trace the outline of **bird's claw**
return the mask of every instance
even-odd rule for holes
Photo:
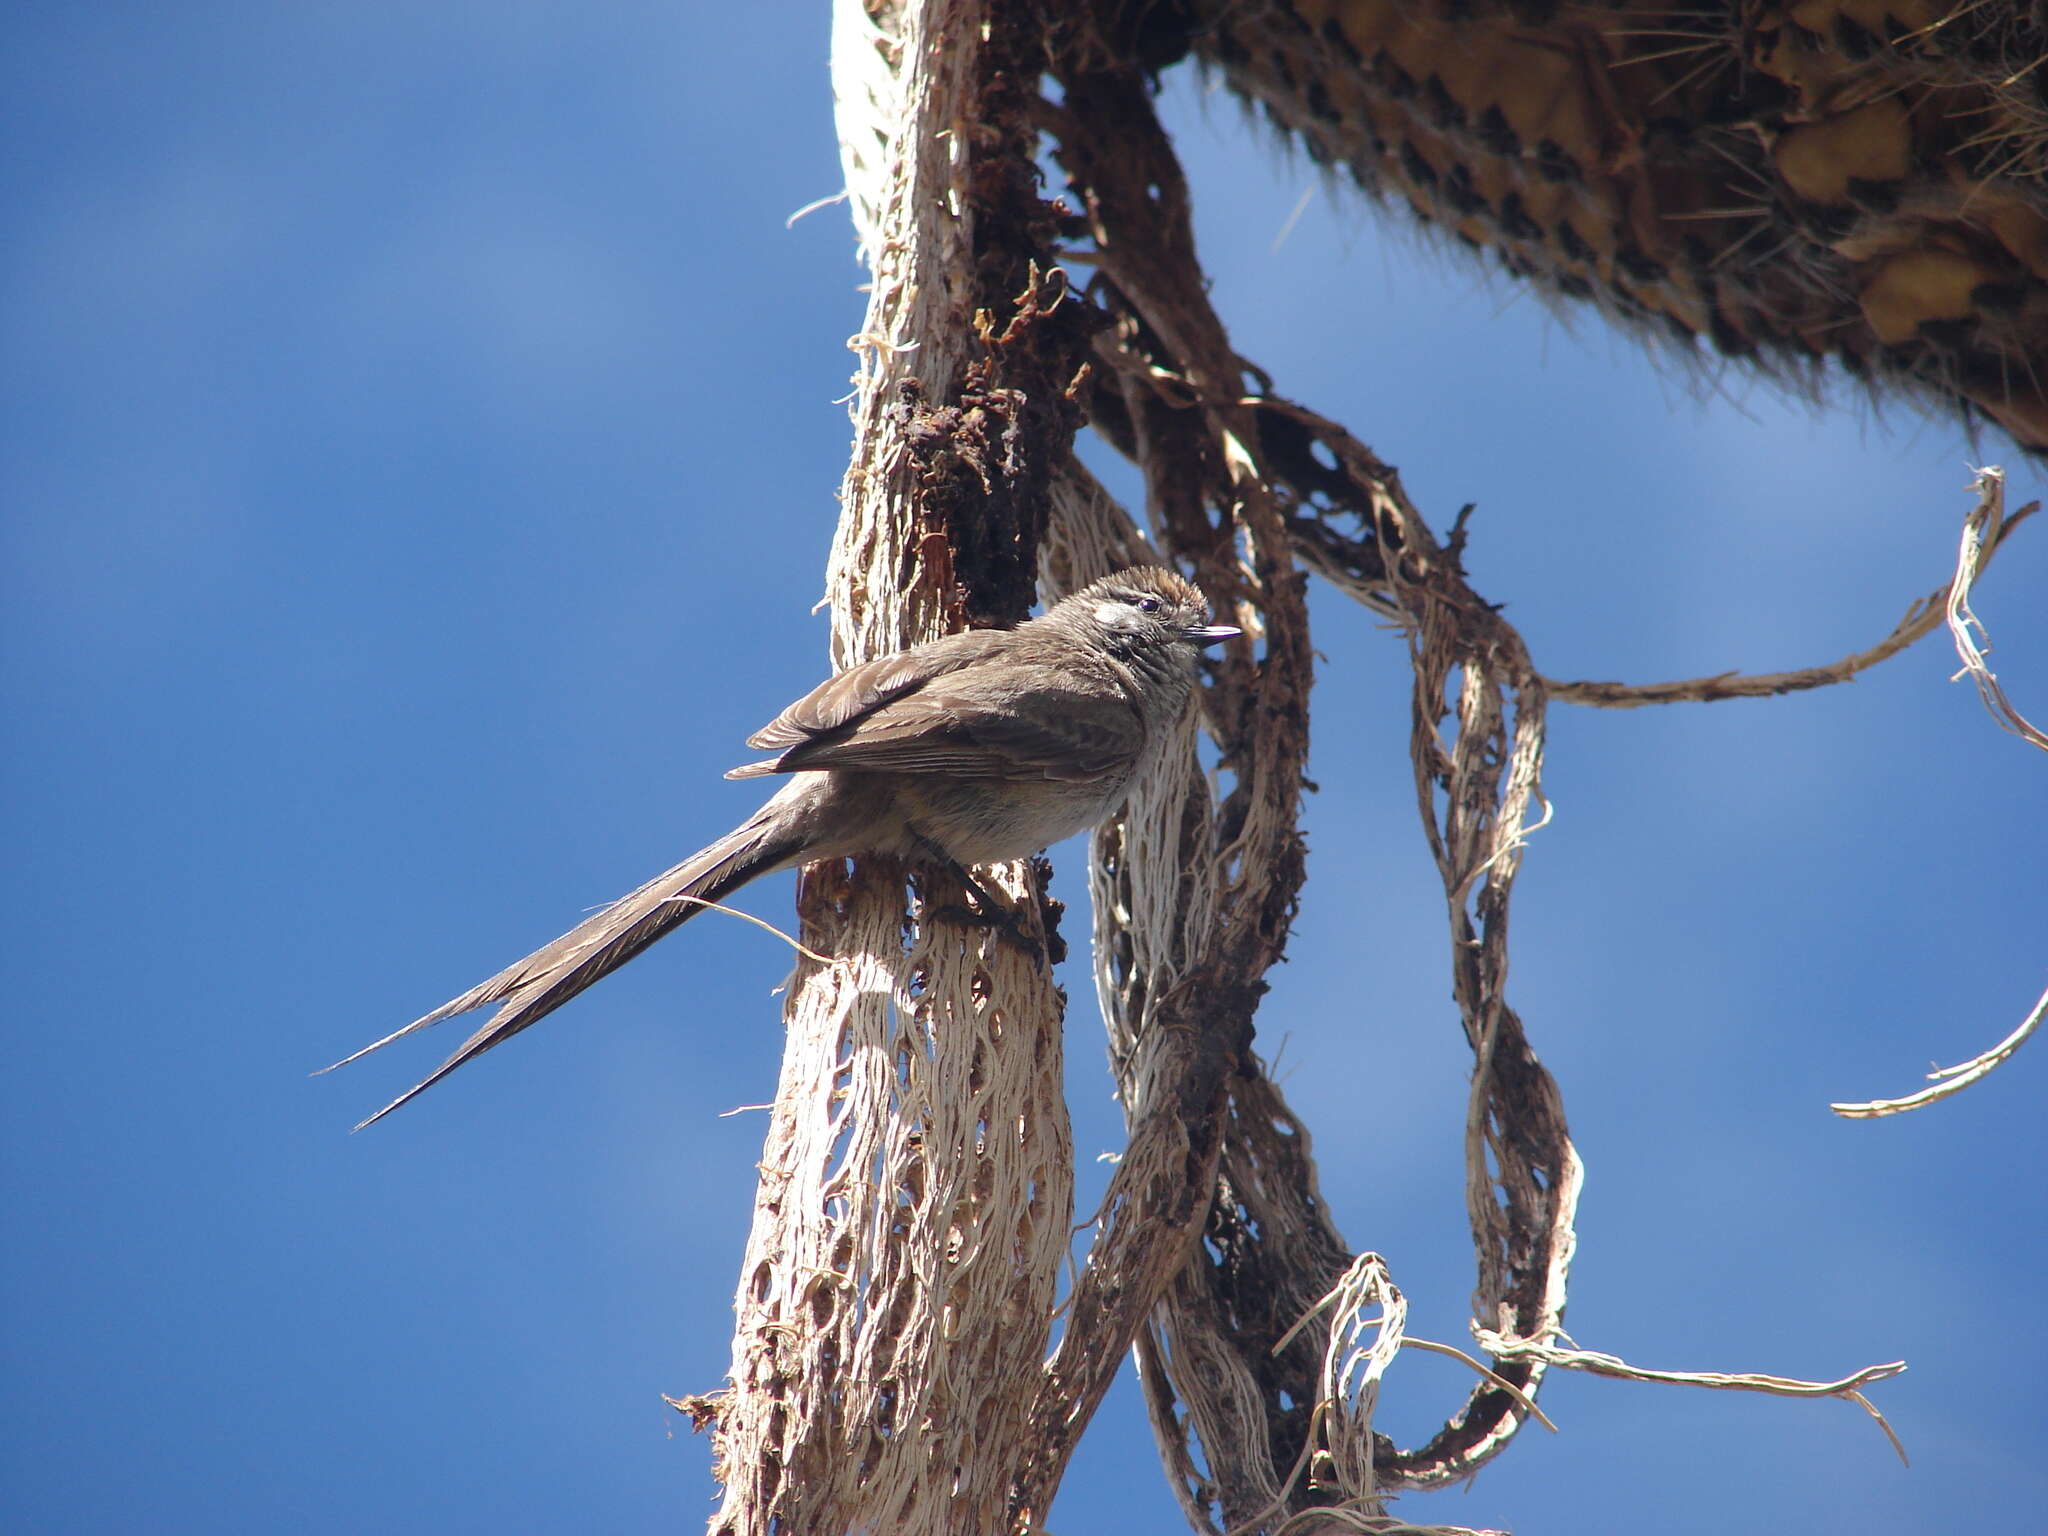
[[[961,902],[924,907],[922,919],[927,925],[933,922],[951,922],[964,926],[990,930],[1033,960],[1044,961],[1046,954],[1044,943],[1027,929],[1021,912],[996,905],[981,909]]]

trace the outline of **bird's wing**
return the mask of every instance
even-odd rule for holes
[[[850,668],[819,685],[746,740],[749,747],[782,753],[824,737],[837,736],[877,709],[930,683],[933,679],[980,661],[1002,649],[1011,636],[1004,630],[977,630],[961,632]]]
[[[939,676],[876,707],[838,734],[815,737],[782,753],[765,771],[829,769],[945,774],[974,778],[1088,782],[1125,768],[1142,748],[1143,732],[1138,712],[1125,694],[1108,680],[1009,656],[993,667],[969,669]]]

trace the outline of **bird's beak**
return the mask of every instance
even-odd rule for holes
[[[1194,627],[1186,630],[1186,636],[1200,645],[1214,644],[1242,634],[1241,628],[1225,625],[1211,625],[1202,627]]]

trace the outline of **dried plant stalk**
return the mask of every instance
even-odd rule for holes
[[[1781,673],[1746,675],[1732,672],[1679,681],[1634,685],[1609,682],[1544,680],[1545,691],[1552,700],[1606,708],[1631,708],[1677,702],[1712,702],[1733,698],[1774,696],[1841,683],[1903,651],[1947,622],[1952,633],[1975,622],[1973,614],[1965,621],[1954,608],[1959,599],[1966,607],[1968,586],[2012,533],[2039,508],[2032,502],[2010,517],[1998,517],[1976,532],[1966,526],[1964,547],[1956,577],[1912,604],[1891,633],[1875,645],[1828,664]],[[1993,469],[1982,474],[1998,476],[2002,485],[2002,472]],[[1998,714],[1998,707],[1987,695],[1987,705]]]
[[[1003,1530],[1033,1382],[1043,1358],[1071,1220],[1071,1154],[1061,1076],[1061,999],[1042,963],[989,930],[905,919],[904,869],[885,859],[807,869],[801,895],[807,945],[838,960],[798,962],[784,1014],[789,1034],[739,1293],[730,1391],[697,1410],[715,1416],[723,1504],[711,1527],[722,1536],[885,1530],[913,1535]],[[1065,455],[1075,412],[1062,398],[1087,344],[1078,305],[1066,315],[1028,257],[1044,215],[1035,195],[1030,135],[1003,95],[1032,74],[1038,39],[973,2],[837,6],[834,64],[855,216],[874,277],[853,414],[858,434],[829,571],[835,661],[848,665],[932,636],[974,617],[1015,620],[1028,608],[1048,461]],[[985,876],[1029,912],[1038,908],[1036,876],[1023,864]]]
[[[1317,1193],[1305,1132],[1250,1053],[1239,1053],[1229,1072],[1218,1180],[1202,1247],[1191,1251],[1138,1343],[1148,1405],[1182,1507],[1197,1530],[1371,1528],[1386,1520],[1377,1500],[1388,1487],[1429,1485],[1466,1475],[1512,1435],[1526,1400],[1491,1384],[1423,1451],[1337,1456],[1314,1409],[1333,1320],[1294,1330],[1352,1260]],[[1417,615],[1418,702],[1460,668],[1475,669],[1456,746],[1439,751],[1438,717],[1417,708],[1428,776],[1449,786],[1452,806],[1436,836],[1458,927],[1458,992],[1482,1066],[1475,1080],[1473,1214],[1482,1245],[1480,1315],[1544,1337],[1560,1317],[1577,1172],[1552,1084],[1532,1058],[1504,1001],[1506,891],[1540,762],[1540,688],[1512,632],[1463,587],[1453,560],[1422,564],[1430,539],[1391,479],[1358,450],[1334,472],[1351,504],[1371,507],[1406,568],[1391,580],[1377,544],[1353,552],[1371,567],[1380,611]],[[1100,300],[1116,320],[1098,344],[1111,380],[1093,398],[1094,419],[1146,469],[1150,517],[1168,547],[1197,559],[1218,543],[1207,509],[1228,509],[1245,549],[1270,552],[1275,540],[1317,565],[1329,556],[1306,538],[1310,474],[1333,478],[1312,455],[1306,416],[1242,394],[1243,370],[1209,305],[1187,226],[1186,188],[1137,75],[1075,69],[1063,75],[1063,103],[1048,111],[1063,162],[1087,200]],[[1141,805],[1097,841],[1097,961],[1113,1056],[1135,1128],[1149,1100],[1146,1009],[1178,976],[1187,929],[1205,920],[1200,872],[1233,816],[1187,800],[1166,807]],[[1240,772],[1239,744],[1299,730],[1306,698],[1264,693],[1251,714],[1226,677],[1208,712],[1229,769]],[[1190,900],[1174,911],[1148,910],[1127,874],[1177,841]],[[1268,584],[1248,618],[1291,633],[1301,622]],[[1518,1389],[1532,1385],[1541,1368],[1518,1362],[1502,1373]],[[1515,692],[1516,725],[1486,696],[1504,685]],[[1314,1449],[1317,1478],[1291,1479],[1292,1465]],[[1490,1160],[1505,1183],[1499,1199],[1488,1181]]]
[[[1964,667],[1955,677],[1970,676],[1986,708],[2005,730],[2030,744],[2048,751],[2048,738],[2015,708],[1987,664],[1988,636],[1968,601],[1976,579],[2006,536],[2039,506],[2033,502],[2008,518],[2003,511],[2004,474],[1999,468],[1988,467],[1978,472],[1971,486],[1979,501],[1964,520],[1956,572],[1939,606]],[[1909,1111],[1951,1097],[1987,1076],[2011,1056],[2048,1020],[2048,992],[2043,993],[2019,1025],[1998,1043],[1964,1063],[1930,1072],[1931,1086],[1909,1095],[1873,1101],[1830,1104],[1832,1111],[1847,1118],[1878,1118]]]
[[[1831,1103],[1830,1110],[1846,1118],[1879,1118],[1910,1111],[1952,1096],[1979,1081],[2011,1057],[2048,1019],[2048,991],[2043,992],[2017,1027],[1995,1045],[1966,1062],[1929,1072],[1930,1086],[1909,1095],[1883,1100]]]
[[[1538,1061],[1505,994],[1509,898],[1541,769],[1544,696],[1518,636],[1489,606],[1474,601],[1454,563],[1432,548],[1426,530],[1390,502],[1378,520],[1381,555],[1394,591],[1417,617],[1409,644],[1415,680],[1411,745],[1418,797],[1449,903],[1455,993],[1475,1060],[1466,1127],[1467,1205],[1480,1266],[1473,1313],[1514,1337],[1547,1337],[1561,1325],[1582,1167],[1570,1140],[1556,1083]],[[1431,1485],[1465,1475],[1498,1452],[1520,1424],[1520,1410],[1498,1402],[1498,1389],[1482,1385],[1461,1417],[1402,1469],[1412,1481]],[[1541,1379],[1535,1363],[1503,1362],[1501,1372],[1531,1397]],[[1440,735],[1447,687],[1456,676],[1457,734],[1447,748]],[[1475,1435],[1464,1431],[1484,1417],[1491,1426]]]
[[[1863,1395],[1861,1388],[1902,1373],[1907,1367],[1903,1360],[1867,1366],[1838,1381],[1818,1382],[1761,1373],[1685,1372],[1636,1367],[1613,1355],[1534,1340],[1510,1340],[1481,1329],[1475,1331],[1483,1346],[1504,1359],[1539,1359],[1553,1366],[1621,1380],[1798,1397],[1832,1397],[1855,1403],[1871,1416],[1902,1462],[1910,1464],[1904,1446],[1882,1413]]]
[[[1388,468],[1336,424],[1269,393],[1245,397],[1239,378],[1259,371],[1230,353],[1185,232],[1185,187],[1135,75],[1076,67],[1062,73],[1063,101],[1043,110],[1087,210],[1099,278],[1092,294],[1114,317],[1097,348],[1108,370],[1090,403],[1094,422],[1145,469],[1150,516],[1167,548],[1194,555],[1214,541],[1203,508],[1273,508],[1297,556],[1406,629],[1415,677],[1413,743],[1419,805],[1447,893],[1456,999],[1476,1063],[1467,1126],[1468,1202],[1479,1260],[1475,1331],[1502,1344],[1497,1367],[1429,1443],[1411,1452],[1358,1431],[1371,1395],[1354,1393],[1347,1417],[1315,1370],[1355,1312],[1290,1328],[1350,1259],[1315,1189],[1306,1135],[1247,1052],[1230,1073],[1217,1190],[1201,1248],[1192,1252],[1139,1340],[1141,1372],[1160,1450],[1190,1523],[1199,1531],[1366,1529],[1388,1522],[1375,1499],[1394,1488],[1439,1486],[1466,1477],[1503,1448],[1523,1420],[1561,1327],[1581,1171],[1554,1082],[1537,1060],[1505,995],[1509,898],[1526,834],[1547,815],[1539,790],[1546,690],[1515,630],[1467,585],[1459,562],[1464,520],[1439,544]],[[1208,858],[1206,807],[1185,802],[1098,839],[1097,964],[1119,1078],[1133,1104],[1147,1101],[1142,1038],[1131,1026],[1173,964],[1175,939],[1207,915],[1198,895],[1184,911],[1148,910],[1123,881],[1126,868],[1179,836],[1190,875]],[[1227,767],[1234,767],[1228,709],[1211,709]],[[1264,498],[1241,496],[1245,466]]]
[[[1964,523],[1956,570],[1943,606],[1945,619],[1963,666],[1957,676],[1969,675],[1986,707],[2003,729],[2041,750],[2048,751],[2048,736],[2017,711],[1987,664],[1988,635],[1969,602],[1974,582],[2009,530],[2038,507],[2031,503],[2009,520],[2004,513],[2004,472],[1994,466],[1977,472],[1972,487],[1979,501]]]
[[[1235,1186],[1243,1123],[1257,1119],[1270,1088],[1246,1046],[1264,971],[1280,957],[1303,869],[1297,824],[1311,671],[1302,584],[1292,569],[1284,513],[1259,471],[1256,421],[1237,404],[1236,361],[1207,303],[1186,304],[1183,285],[1199,284],[1180,173],[1135,75],[1096,75],[1070,57],[1059,152],[1085,194],[1099,236],[1130,241],[1132,296],[1110,309],[1117,331],[1154,322],[1179,327],[1177,366],[1226,402],[1216,409],[1174,410],[1139,373],[1119,374],[1156,535],[1264,646],[1256,662],[1232,655],[1205,698],[1204,714],[1229,779],[1218,798],[1197,778],[1154,781],[1094,843],[1097,982],[1131,1139],[1077,1300],[1126,1279],[1172,1278],[1156,1309],[1157,1285],[1137,1285],[1095,1319],[1077,1309],[1060,1356],[1092,1364],[1091,1335],[1126,1344],[1141,1322],[1140,1367],[1148,1397],[1157,1404],[1167,1374],[1191,1411],[1223,1413],[1233,1425],[1198,1437],[1267,1442],[1262,1386],[1239,1368],[1239,1355],[1271,1342],[1341,1271],[1348,1256],[1338,1242],[1293,1293],[1247,1287],[1245,1303],[1275,1310],[1269,1331],[1236,1337],[1194,1234],[1218,1238],[1219,1191]],[[1202,1529],[1212,1501],[1231,1519],[1269,1504],[1280,1483],[1251,1461],[1203,1481],[1165,1420],[1154,1414],[1184,1507]],[[1306,1341],[1297,1350],[1312,1373],[1319,1346]],[[1133,1222],[1148,1207],[1168,1213],[1166,1221]],[[1196,1388],[1206,1360],[1218,1374]]]

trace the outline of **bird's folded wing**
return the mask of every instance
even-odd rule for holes
[[[855,666],[825,681],[747,739],[749,747],[782,753],[821,737],[838,735],[866,715],[944,675],[988,658],[1012,640],[1006,631],[980,630],[957,633],[912,649]]]
[[[782,753],[767,770],[783,772],[816,769],[926,773],[1013,780],[1092,781],[1126,769],[1142,748],[1143,728],[1136,709],[1122,691],[1102,680],[1006,658],[1000,665],[940,677],[873,710],[839,735],[814,738]]]

